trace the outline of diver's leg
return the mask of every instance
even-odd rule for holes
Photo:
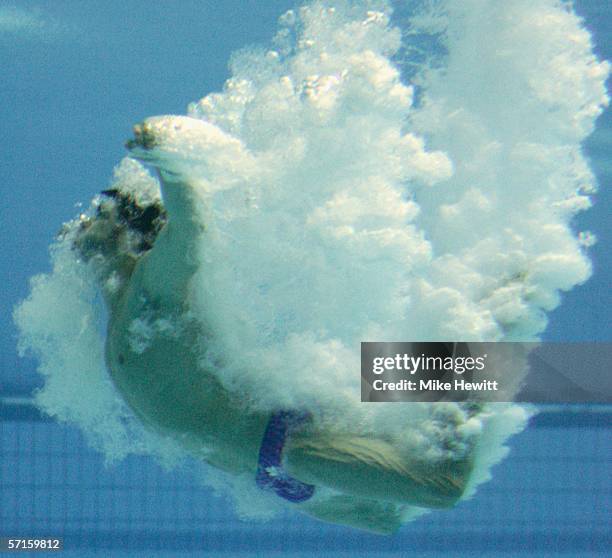
[[[353,436],[298,435],[291,437],[285,449],[284,466],[290,475],[304,482],[316,485],[325,485],[351,495],[373,500],[410,504],[423,507],[442,508],[451,506],[461,497],[471,470],[471,458],[431,461],[403,455],[392,445],[384,440]]]
[[[337,494],[324,499],[314,499],[299,505],[300,510],[320,520],[359,528],[380,534],[392,534],[401,527],[401,513],[403,506],[390,502],[380,502],[341,494]]]

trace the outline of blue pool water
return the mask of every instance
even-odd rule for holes
[[[105,467],[99,454],[88,449],[76,428],[58,425],[23,407],[3,407],[1,424],[1,470],[2,533],[11,536],[63,536],[66,551],[73,551],[75,556],[179,556],[183,555],[244,556],[459,556],[595,556],[608,554],[611,545],[610,510],[611,413],[601,408],[578,408],[541,414],[532,421],[528,429],[512,440],[512,456],[495,468],[495,480],[481,487],[476,497],[448,511],[429,514],[403,527],[398,534],[386,538],[320,522],[290,512],[271,523],[240,521],[228,501],[194,482],[187,471],[165,471],[147,458],[130,457],[115,466]]]

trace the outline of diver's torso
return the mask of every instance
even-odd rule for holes
[[[109,321],[106,350],[107,365],[114,383],[129,406],[148,426],[164,433],[171,434],[190,450],[220,468],[237,472],[252,472],[256,470],[259,446],[268,417],[264,414],[250,413],[231,397],[212,373],[208,372],[200,365],[197,351],[202,342],[202,329],[194,320],[185,319],[182,309],[166,304],[142,288],[134,287],[140,282],[132,280],[126,291],[115,304]]]

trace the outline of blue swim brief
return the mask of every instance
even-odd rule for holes
[[[268,422],[260,447],[256,477],[256,485],[262,489],[273,491],[279,496],[291,502],[298,503],[310,499],[314,493],[315,486],[304,483],[290,476],[284,469],[282,465],[282,453],[287,436],[291,431],[308,420],[310,416],[308,413],[291,411],[280,411],[272,414]]]

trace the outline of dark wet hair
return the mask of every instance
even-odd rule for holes
[[[101,192],[101,194],[115,200],[118,220],[135,233],[141,236],[141,241],[138,247],[140,252],[144,252],[151,249],[156,238],[166,221],[166,212],[160,200],[148,205],[142,205],[130,194],[117,189],[109,189]],[[99,215],[102,210],[102,204],[97,209]]]
[[[167,213],[160,199],[142,203],[134,194],[118,189],[109,189],[101,192],[101,197],[95,202],[93,215],[83,215],[78,219],[76,232],[72,238],[72,247],[85,262],[93,261],[102,284],[113,274],[124,279],[130,276],[135,264],[141,256],[150,250],[167,220]],[[69,225],[60,235],[72,229]]]

